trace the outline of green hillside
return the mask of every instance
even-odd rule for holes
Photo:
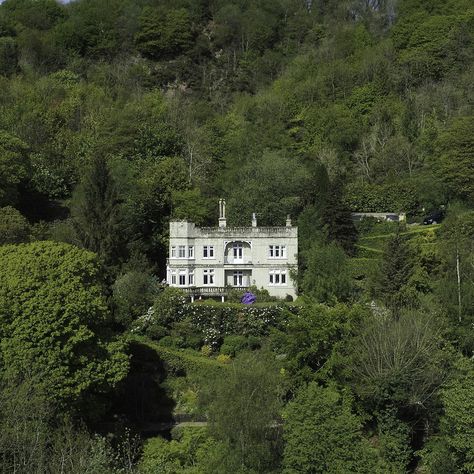
[[[474,350],[474,8],[472,0],[43,0],[0,0],[0,472],[24,474],[114,474],[471,473],[473,468]],[[298,301],[275,301],[265,289],[253,289],[258,303],[249,307],[240,302],[242,287],[228,293],[233,303],[190,304],[185,293],[166,284],[170,220],[190,220],[200,227],[217,225],[219,198],[227,201],[227,226],[249,226],[254,212],[260,226],[283,226],[289,214],[299,233],[298,266],[274,284],[294,280]],[[444,215],[436,226],[352,223],[351,212],[404,212],[410,225],[437,211]],[[169,431],[180,416],[197,417],[200,425]]]

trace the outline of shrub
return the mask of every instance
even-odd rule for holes
[[[23,217],[21,213],[11,206],[0,208],[0,245],[2,244],[19,243],[28,241],[30,230],[29,224],[25,217]]]
[[[402,180],[401,182],[382,184],[372,184],[355,182],[350,184],[346,187],[344,199],[347,205],[353,212],[401,212],[412,213],[416,211],[418,207],[418,191],[415,185]]]
[[[154,311],[154,318],[166,327],[170,327],[172,323],[180,319],[182,313],[181,309],[185,306],[186,302],[185,294],[179,289],[171,287],[168,287],[163,290],[156,299],[153,307]]]
[[[205,343],[211,345],[215,350],[222,342],[223,338],[230,335],[252,336],[259,337],[268,334],[270,327],[284,323],[287,317],[288,311],[297,312],[298,308],[295,306],[290,307],[282,304],[276,305],[255,305],[247,306],[239,304],[222,304],[214,305],[203,304],[199,305],[188,305],[186,308],[187,314],[196,328],[202,332]]]
[[[240,303],[243,296],[246,291],[249,291],[255,295],[257,299],[255,300],[259,303],[275,302],[278,301],[278,298],[274,296],[271,296],[267,290],[263,288],[259,289],[255,286],[251,286],[249,290],[235,289],[229,289],[227,293],[227,301],[231,303]]]
[[[219,354],[217,357],[217,361],[225,364],[230,363],[231,359],[231,358],[229,355],[225,354]]]
[[[118,321],[128,326],[134,320],[146,311],[152,302],[154,296],[158,290],[158,282],[156,278],[142,271],[133,270],[119,276],[116,280],[113,286],[113,301],[115,309],[115,316]]]
[[[201,354],[207,357],[209,357],[212,355],[213,351],[211,346],[209,345],[203,345],[201,348]]]
[[[226,355],[233,357],[239,352],[244,349],[248,346],[248,342],[246,337],[237,335],[230,336],[226,336],[220,349],[221,354]]]
[[[164,346],[167,347],[175,347],[179,348],[184,346],[184,342],[182,338],[179,337],[165,336],[159,340],[159,344]]]
[[[183,339],[185,347],[191,348],[197,350],[199,350],[203,344],[203,338],[201,334],[197,332],[191,321],[188,318],[182,321],[179,321],[173,324],[173,328],[171,331],[171,336],[179,337]]]
[[[170,293],[163,295],[168,289],[162,293],[163,297],[158,299],[154,307],[149,309],[147,313],[139,318],[134,324],[132,329],[132,333],[141,333],[153,337],[151,331],[156,326],[165,328],[169,333],[178,334],[186,339],[189,333],[198,334],[201,340],[215,350],[221,345],[225,337],[231,335],[251,336],[259,338],[268,334],[271,327],[283,325],[287,319],[289,312],[296,314],[299,310],[299,306],[294,305],[278,304],[257,304],[249,306],[235,303],[229,303],[225,304],[213,302],[186,304],[180,291],[170,296]],[[193,340],[192,345],[196,344],[198,340]],[[164,304],[158,304],[165,299]],[[192,342],[188,337],[188,342]],[[182,325],[185,320],[186,324]]]

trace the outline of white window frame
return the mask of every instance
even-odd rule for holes
[[[192,259],[193,257],[194,259],[194,247],[195,246],[192,245],[188,246],[188,258]]]
[[[287,252],[286,245],[274,244],[270,245],[269,244],[269,249],[268,258],[271,259],[286,259],[287,257]]]
[[[178,257],[176,257],[182,259],[186,258],[186,246],[184,245],[179,245],[178,248]]]
[[[243,257],[244,247],[242,243],[233,243],[233,261],[236,262],[243,262]]]
[[[244,276],[243,271],[234,271],[233,274],[233,286],[236,287],[243,287]]]
[[[177,252],[177,247],[175,246],[171,246],[171,249],[170,254],[171,258],[176,258]]]
[[[203,259],[213,259],[215,258],[214,245],[204,245],[203,248]]]
[[[178,286],[186,286],[186,271],[184,270],[180,270],[178,274]]]
[[[194,286],[194,272],[192,269],[188,274],[188,285],[190,286]]]
[[[283,269],[274,269],[269,271],[269,286],[287,286],[287,270]]]
[[[214,269],[204,269],[203,272],[203,286],[214,286],[215,284],[215,274]]]
[[[177,275],[176,270],[170,270],[170,285],[176,285],[177,283]]]

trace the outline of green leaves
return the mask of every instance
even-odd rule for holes
[[[444,405],[444,415],[441,420],[441,431],[454,458],[457,468],[462,472],[468,473],[474,471],[474,400],[472,393],[474,386],[474,368],[471,360],[467,359],[460,359],[458,363],[457,372],[453,379],[442,393],[442,397]]]
[[[467,28],[470,21],[472,25],[472,12],[470,15],[450,16],[432,16],[413,26],[410,30],[410,38],[408,42],[407,48],[400,53],[400,60],[401,64],[409,68],[410,74],[415,81],[420,80],[428,76],[435,79],[441,78],[456,62],[462,48],[467,46],[462,44],[461,40],[463,28]]]
[[[18,198],[18,188],[19,184],[25,181],[29,175],[28,147],[24,142],[17,137],[3,130],[0,130],[0,205],[15,204]]]
[[[460,198],[469,202],[474,202],[474,118],[471,116],[457,117],[445,132],[441,134],[438,140],[438,149],[437,158],[435,162],[436,171],[442,180],[447,185],[449,192],[450,198]]]
[[[146,56],[153,59],[160,59],[173,57],[190,48],[192,44],[192,37],[193,37],[190,17],[188,11],[184,9],[168,10],[146,7],[140,19],[140,29],[135,36],[135,40],[140,51]]]
[[[277,416],[282,400],[282,378],[279,373],[278,366],[272,354],[259,351],[241,355],[230,365],[225,378],[220,374],[209,381],[204,400],[209,419],[209,433],[217,440],[221,441],[227,449],[223,472],[230,472],[228,465],[234,463],[244,469],[256,472],[270,472],[276,467],[278,460],[278,439]]]
[[[305,295],[309,296],[319,302],[331,305],[341,302],[346,302],[350,300],[353,295],[354,287],[353,282],[351,281],[347,258],[342,248],[333,243],[326,245],[316,242],[305,254],[306,268],[304,272],[301,284],[301,288]]]
[[[334,387],[323,388],[313,382],[299,392],[293,401],[289,402],[284,412],[284,438],[286,442],[283,457],[283,474],[300,473],[315,474],[322,473],[359,473],[374,472],[376,465],[376,457],[375,452],[361,436],[361,420],[351,413],[351,399],[347,395],[339,393]]]
[[[21,215],[21,213],[11,206],[0,208],[0,244],[17,243],[28,241],[30,230],[29,222]]]
[[[94,254],[68,245],[49,242],[0,247],[0,317],[2,322],[0,328],[2,339],[0,346],[4,377],[22,378],[27,374],[33,374],[51,399],[60,403],[75,403],[87,390],[113,385],[125,376],[128,368],[128,360],[122,343],[109,344],[101,333],[108,319],[107,311],[99,278],[99,269]]]

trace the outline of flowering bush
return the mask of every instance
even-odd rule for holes
[[[225,336],[236,335],[261,337],[267,334],[270,327],[285,324],[289,312],[297,314],[299,307],[282,304],[254,305],[250,306],[230,303],[224,304],[220,303],[210,304],[189,303],[185,304],[180,301],[174,308],[174,314],[168,313],[167,321],[174,321],[173,327],[175,332],[183,321],[186,321],[188,327],[194,328],[197,334],[201,335],[204,344],[210,346],[213,351],[217,350]],[[146,334],[152,338],[157,329],[164,319],[156,317],[156,312],[157,304],[136,321],[133,332]]]
[[[218,305],[190,305],[186,308],[187,314],[193,324],[203,335],[204,341],[215,349],[219,346],[225,336],[236,334],[244,336],[262,336],[267,334],[270,327],[282,322],[286,319],[287,307],[279,305],[263,306],[245,306],[233,304],[220,304]]]
[[[164,327],[170,327],[175,322],[181,319],[182,310],[186,305],[186,296],[180,289],[169,287],[163,290],[156,299],[153,307],[154,311],[154,316]]]

